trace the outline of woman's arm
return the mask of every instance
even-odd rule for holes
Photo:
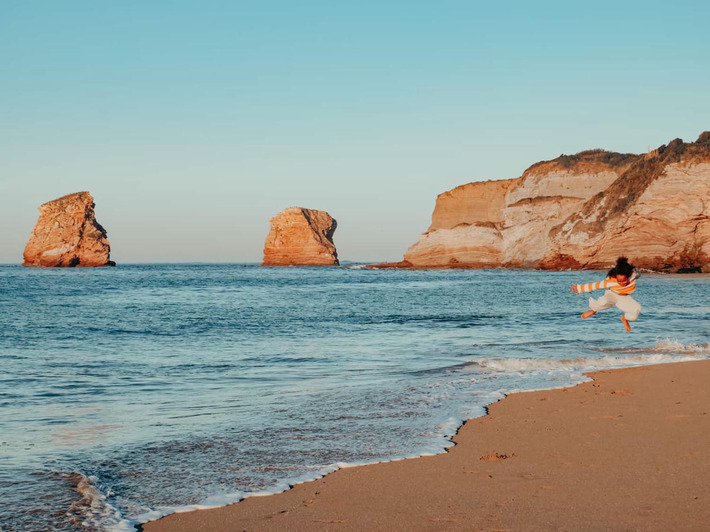
[[[570,286],[571,291],[578,293],[583,293],[601,289],[606,288],[608,279],[603,279],[605,280],[596,282],[584,284],[574,284]]]

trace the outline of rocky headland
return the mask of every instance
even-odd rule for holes
[[[330,266],[339,265],[336,248],[332,239],[338,223],[327,212],[299,207],[291,207],[282,211],[270,220],[270,231],[265,240],[263,261],[262,266]]]
[[[534,164],[519,177],[512,179],[469,183],[438,195],[429,229],[405,252],[404,261],[389,266],[417,268],[511,268],[554,269],[608,268],[619,255],[625,255],[638,267],[663,271],[709,271],[710,265],[710,132],[705,132],[693,144],[677,139],[646,154],[638,155],[591,150]]]
[[[94,200],[89,192],[85,191],[67,195],[43,204],[38,208],[40,215],[25,248],[23,266],[42,267],[87,267],[116,266],[110,259],[110,246],[105,229],[96,220],[94,210]]]

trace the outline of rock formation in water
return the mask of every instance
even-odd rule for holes
[[[39,208],[40,216],[34,228],[24,251],[24,266],[43,267],[86,267],[115,266],[114,262],[109,259],[110,247],[105,230],[96,220],[94,212],[94,201],[89,192],[77,192],[43,204]]]
[[[680,138],[645,155],[622,154],[593,150],[538,163],[526,170],[521,177],[505,180],[470,183],[441,194],[437,199],[430,228],[405,253],[403,264],[418,268],[456,267],[485,268],[507,267],[556,269],[603,268],[611,266],[619,255],[626,255],[638,267],[668,271],[694,271],[710,269],[710,132],[706,132],[694,143],[683,143]]]
[[[270,220],[271,229],[265,240],[263,266],[328,266],[339,265],[336,248],[333,242],[333,235],[338,224],[327,212],[297,207],[292,207],[282,211]]]

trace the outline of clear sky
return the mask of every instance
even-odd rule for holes
[[[342,260],[397,260],[428,226],[437,194],[471,181],[517,177],[534,162],[593,148],[640,153],[679,137],[690,142],[710,126],[710,2],[613,2],[337,1],[192,1],[0,0],[0,262],[19,263],[41,203],[74,191],[89,190],[95,198],[97,218],[107,230],[116,262],[260,261],[269,218],[290,205],[326,210],[340,223],[334,239]]]

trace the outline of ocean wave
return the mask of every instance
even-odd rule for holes
[[[695,357],[666,355],[658,354],[657,355],[618,357],[605,357],[594,359],[581,359],[545,360],[505,358],[475,361],[471,364],[491,371],[504,372],[545,371],[565,370],[578,371],[592,371],[597,369],[666,363],[697,360]]]
[[[597,348],[596,350],[602,352],[625,353],[669,353],[691,355],[710,355],[710,343],[702,344],[685,344],[674,339],[667,338],[658,340],[656,344],[652,347],[630,348]]]
[[[463,327],[471,327],[489,324],[494,320],[499,320],[505,317],[499,314],[487,314],[479,313],[473,314],[465,313],[455,314],[447,313],[445,314],[428,314],[424,315],[414,314],[390,314],[370,315],[352,316],[349,322],[367,325],[397,324],[401,325],[413,323],[420,324],[434,324],[438,327],[444,325]]]
[[[710,357],[710,344],[686,344],[670,339],[664,339],[657,342],[654,346],[637,348],[597,348],[596,351],[628,356],[616,356],[612,355],[596,358],[554,359],[512,358],[494,358],[470,361],[471,366],[488,371],[507,373],[509,372],[544,371],[591,371],[607,368],[616,368],[697,360]]]
[[[120,511],[109,502],[110,493],[103,493],[99,486],[98,478],[94,476],[88,476],[78,472],[73,472],[67,476],[69,480],[74,486],[75,491],[80,495],[80,499],[73,502],[70,506],[67,513],[72,523],[80,526],[85,530],[103,530],[108,526],[116,525],[122,520]]]

